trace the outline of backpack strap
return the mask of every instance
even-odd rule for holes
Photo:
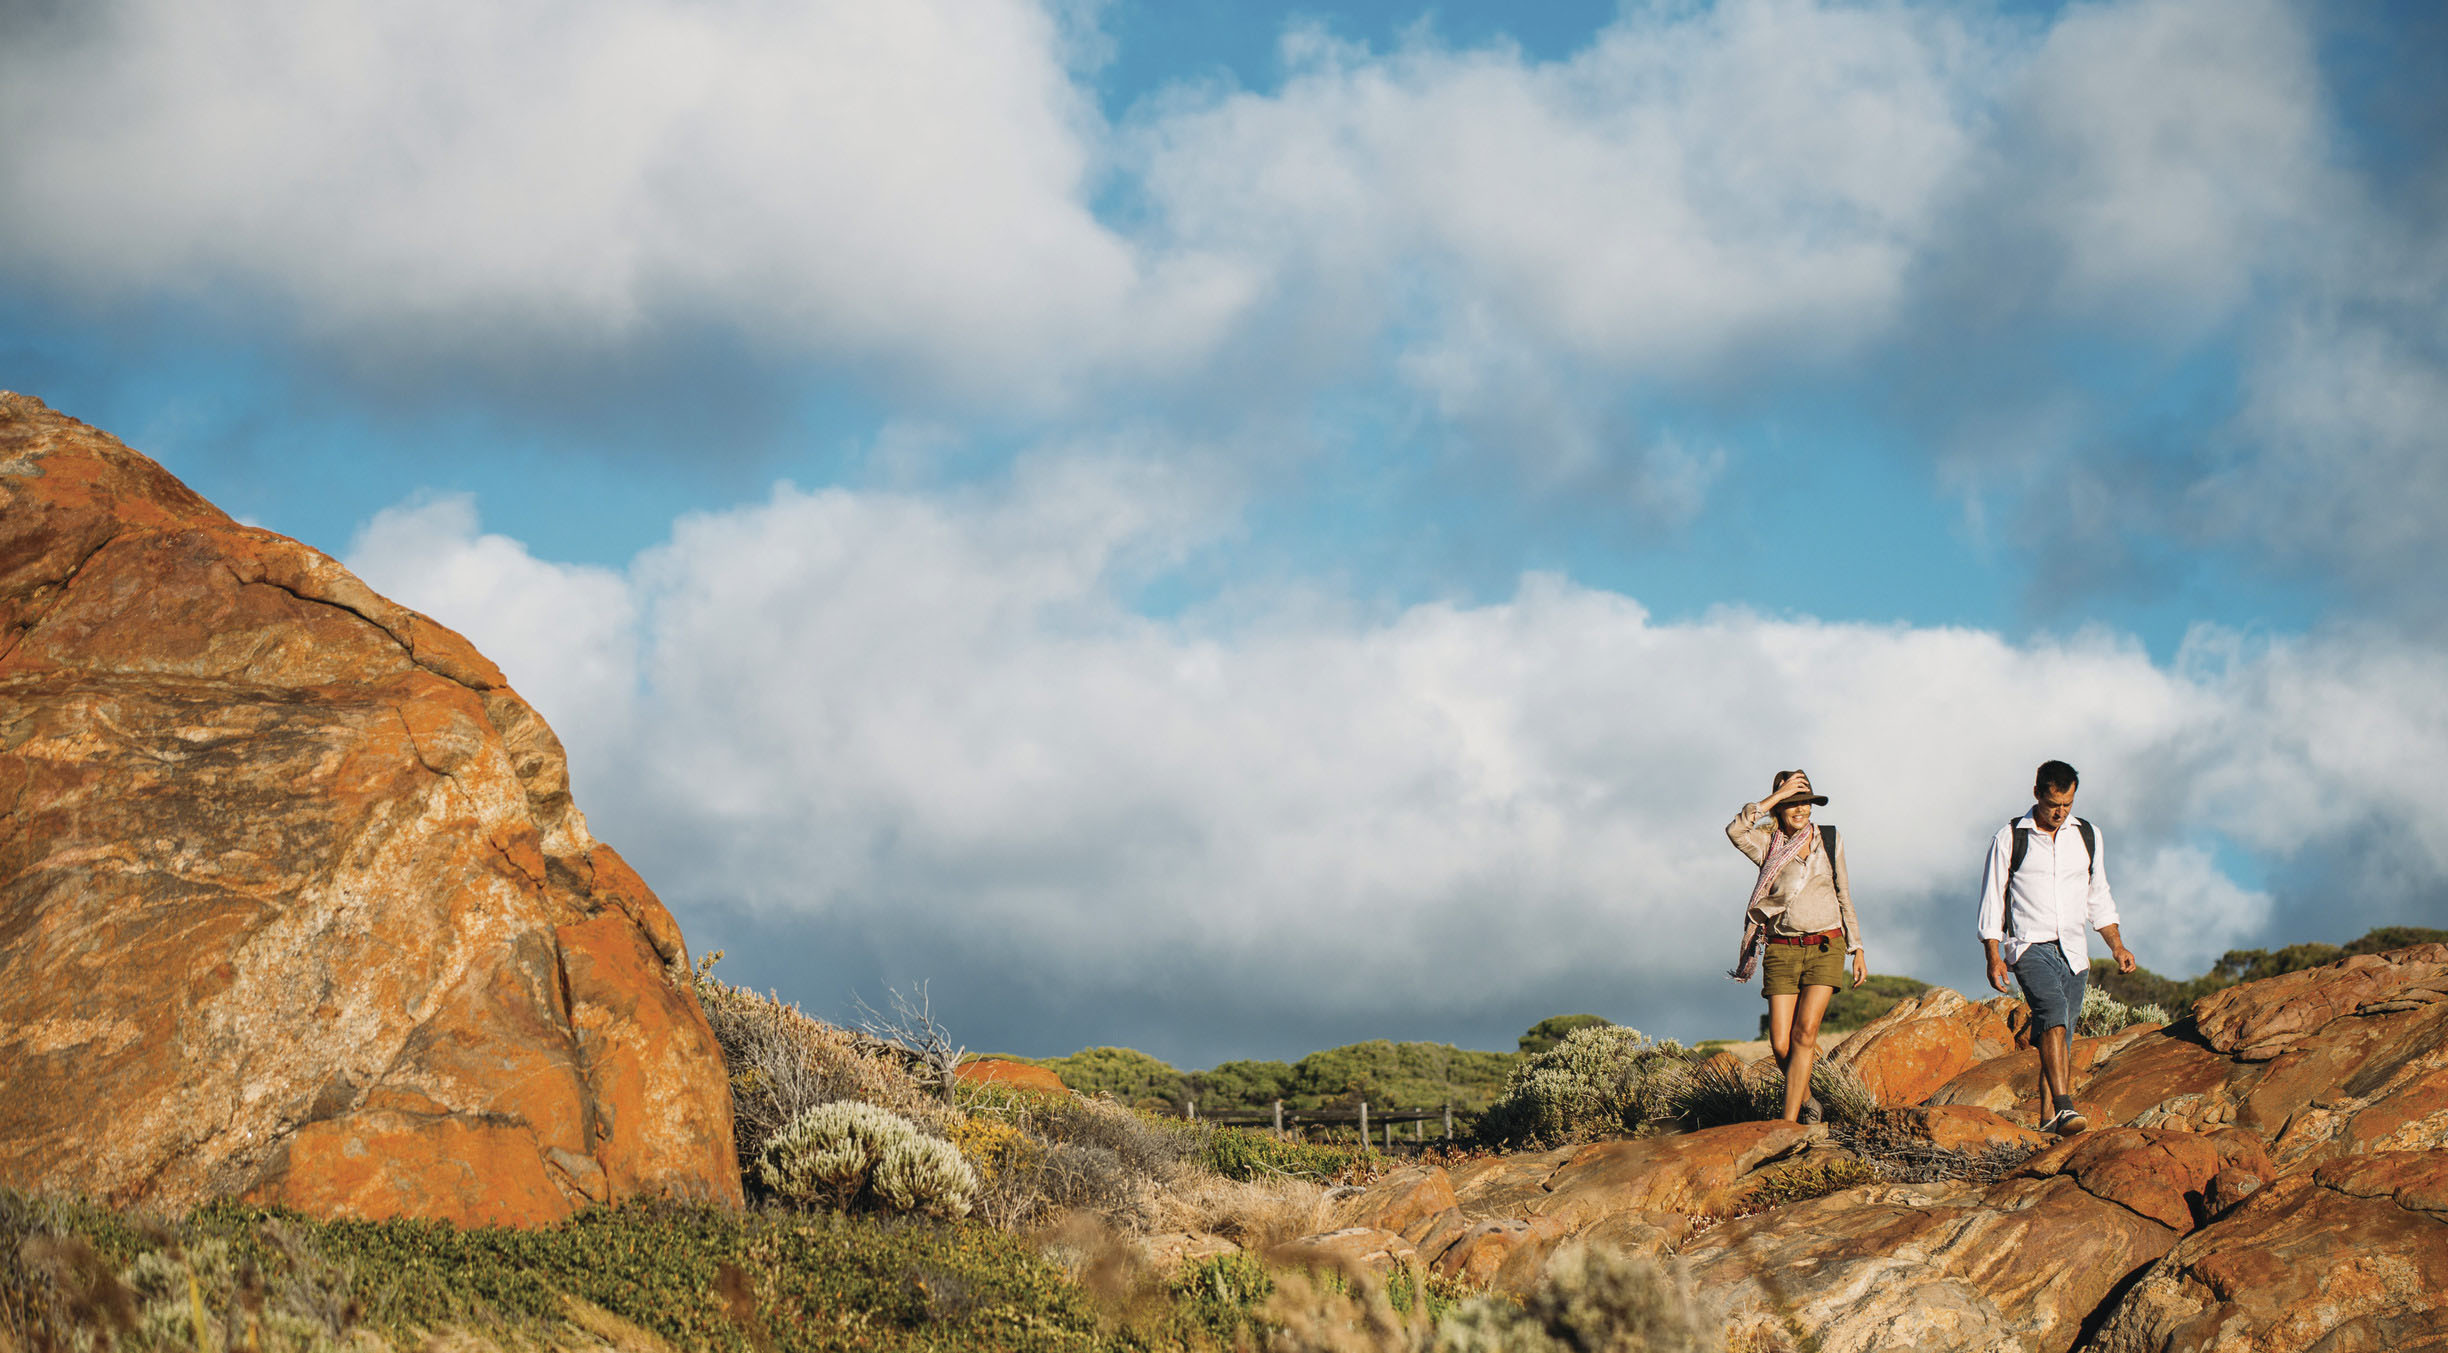
[[[2004,933],[2009,938],[2014,938],[2016,934],[2011,906],[2011,883],[2028,851],[2031,828],[2014,825],[2019,819],[2013,819],[2008,823],[2014,834],[2009,865],[2002,888],[2001,897]]]
[[[2086,866],[2087,881],[2096,877],[2097,846],[2095,829],[2087,820],[2076,818],[2075,823],[2085,846],[2087,855]]]

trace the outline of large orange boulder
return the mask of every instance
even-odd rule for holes
[[[2015,1049],[2015,1030],[2003,1005],[2020,1003],[1994,1002],[1975,1003],[1942,986],[1902,1001],[1874,1021],[1848,1036],[1829,1058],[1836,1065],[1851,1070],[1885,1107],[1904,1107],[1920,1104],[1967,1069]]]
[[[141,454],[24,396],[0,394],[0,797],[9,821],[0,838],[0,1182],[177,1206],[228,1195],[328,1214],[539,1224],[588,1204],[642,1195],[739,1202],[723,1059],[692,993],[684,942],[669,913],[572,804],[562,748],[545,722],[461,636],[379,596],[322,553],[227,517]]]

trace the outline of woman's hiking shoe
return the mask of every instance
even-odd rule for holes
[[[1806,1098],[1799,1110],[1798,1121],[1803,1124],[1816,1124],[1823,1121],[1824,1111],[1822,1106],[1815,1096]]]
[[[2069,1108],[2058,1111],[2042,1125],[2041,1131],[2061,1136],[2070,1136],[2085,1131],[2088,1126],[2087,1119],[2077,1110]]]

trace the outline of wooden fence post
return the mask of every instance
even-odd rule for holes
[[[1449,1101],[1444,1104],[1444,1136],[1449,1143],[1453,1137],[1453,1119],[1451,1105]]]
[[[1366,1100],[1360,1100],[1358,1107],[1359,1142],[1362,1149],[1366,1150],[1369,1144],[1368,1127],[1368,1106]]]
[[[1280,1134],[1284,1129],[1283,1101],[1276,1099],[1273,1103],[1274,1131]]]

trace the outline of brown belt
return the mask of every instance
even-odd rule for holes
[[[1823,952],[1827,950],[1831,941],[1841,937],[1843,933],[1840,928],[1828,931],[1796,936],[1771,935],[1767,937],[1769,943],[1782,945],[1805,946],[1816,944]]]

